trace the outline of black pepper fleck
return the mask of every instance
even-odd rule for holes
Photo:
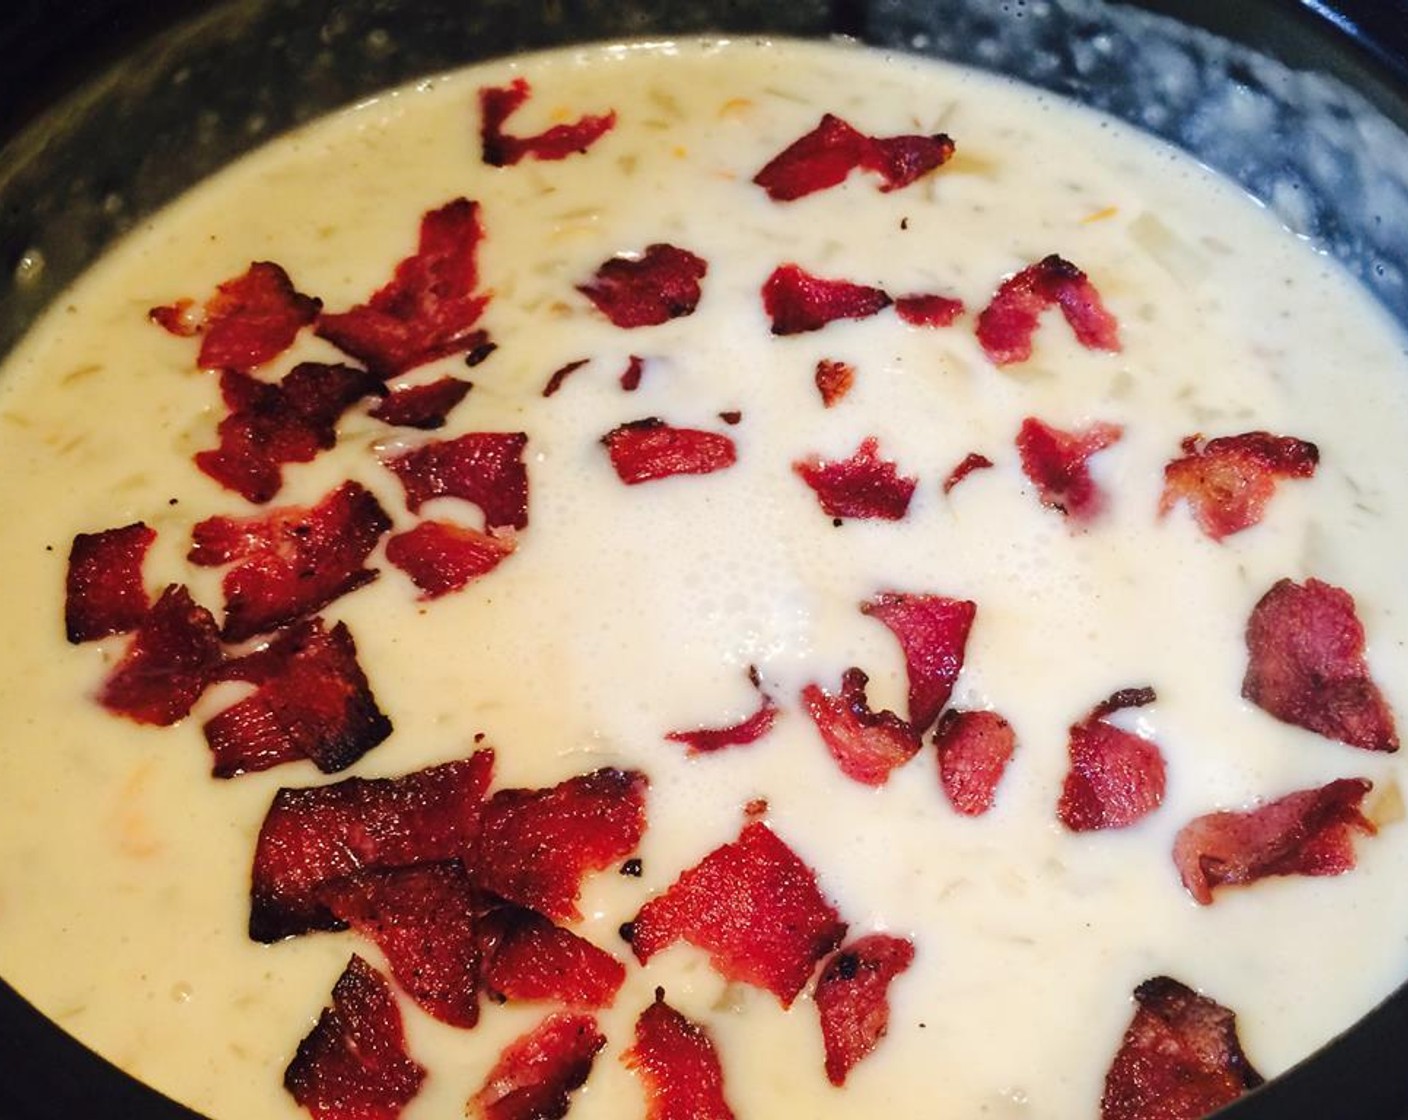
[[[632,858],[625,861],[621,866],[619,870],[620,875],[639,878],[642,874],[643,866],[641,859],[637,858]]]

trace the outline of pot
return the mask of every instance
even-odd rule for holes
[[[1000,70],[1107,111],[1174,142],[1241,184],[1346,265],[1408,329],[1408,0],[1244,0],[1232,5],[1190,0],[1148,0],[1136,7],[1089,0],[688,0],[662,5],[639,0],[479,0],[471,10],[447,0],[232,0],[224,2],[93,0],[57,10],[36,0],[14,0],[0,27],[0,273],[0,355],[9,350],[47,304],[116,238],[200,178],[283,130],[387,86],[482,58],[594,39],[720,31],[814,37],[836,34]],[[15,1120],[83,1116],[90,1120],[197,1120],[195,1114],[140,1086],[67,1036],[0,981],[0,1115]],[[1221,1114],[1229,1120],[1296,1120],[1334,1116],[1407,1120],[1408,991],[1405,987],[1315,1056]],[[1255,132],[1237,128],[1240,109],[1256,104]]]

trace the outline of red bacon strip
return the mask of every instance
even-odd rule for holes
[[[596,1055],[607,1041],[590,1015],[555,1013],[508,1045],[481,1088],[469,1099],[465,1114],[473,1120],[560,1120],[570,1108],[570,1094],[588,1079]]]
[[[719,728],[700,728],[692,730],[668,732],[665,737],[670,741],[686,744],[688,756],[713,752],[735,746],[747,745],[757,741],[771,730],[779,710],[771,698],[761,690],[760,679],[756,667],[749,667],[749,680],[760,693],[759,707],[748,717],[736,724]]]
[[[1082,270],[1058,255],[1053,254],[1011,276],[1000,285],[992,300],[980,314],[977,323],[978,341],[989,358],[999,366],[1025,361],[1032,353],[1032,340],[1041,312],[1058,305],[1079,342],[1088,349],[1118,352],[1121,348],[1117,321],[1105,308],[1097,290]]]
[[[391,721],[380,711],[356,656],[355,642],[345,624],[339,622],[329,632],[317,618],[300,622],[278,635],[267,648],[227,664],[220,673],[221,678],[244,680],[258,685],[255,692],[209,720],[202,729],[214,757],[213,776],[227,778],[306,758],[326,774],[345,770],[391,734]]]
[[[732,439],[725,435],[704,430],[673,427],[654,416],[620,425],[602,437],[615,471],[622,482],[632,485],[682,474],[707,474],[728,468],[736,462],[736,448]]]
[[[235,563],[222,579],[225,601],[224,640],[238,642],[309,615],[375,578],[378,572],[362,565],[392,523],[373,494],[357,482],[346,482],[312,507],[285,506],[262,516],[245,518],[211,517],[194,526],[188,560],[205,567]]]
[[[772,992],[787,1008],[810,978],[817,962],[839,944],[847,929],[831,903],[820,893],[813,871],[764,824],[755,820],[745,825],[736,840],[717,848],[679,876],[671,887],[645,904],[628,927],[633,952],[641,964],[680,938],[708,953],[714,969],[729,980],[749,983]]]
[[[1235,1013],[1173,979],[1161,976],[1145,981],[1134,990],[1135,1013],[1106,1077],[1101,1103],[1101,1120],[1200,1120],[1264,1082],[1249,1062],[1237,1038]]]
[[[1371,676],[1365,657],[1365,634],[1350,593],[1313,578],[1300,585],[1283,578],[1267,592],[1252,610],[1246,632],[1249,659],[1241,695],[1279,720],[1363,749],[1394,752],[1399,745],[1393,713]]]
[[[389,562],[406,573],[421,592],[421,600],[428,600],[461,590],[470,583],[493,570],[516,549],[516,538],[509,532],[498,535],[482,533],[470,528],[443,521],[426,520],[408,531],[388,538],[385,553]]]
[[[1058,817],[1067,828],[1076,832],[1128,827],[1154,810],[1162,802],[1166,781],[1166,766],[1158,745],[1104,721],[1106,717],[1126,708],[1144,706],[1156,700],[1153,688],[1122,689],[1094,708],[1086,719],[1070,727],[1068,748],[1070,765],[1058,804]]]
[[[824,512],[834,518],[898,520],[904,518],[917,483],[917,478],[899,475],[896,463],[878,458],[878,440],[868,436],[847,460],[824,461],[815,455],[793,463],[793,469],[815,493]]]
[[[1166,514],[1180,501],[1186,501],[1202,531],[1215,541],[1259,523],[1265,506],[1274,493],[1278,478],[1311,478],[1320,458],[1316,445],[1299,439],[1255,431],[1204,442],[1199,436],[1191,436],[1182,441],[1183,456],[1170,462],[1164,469],[1165,484],[1159,507],[1160,517]]]
[[[909,723],[918,735],[932,725],[947,702],[963,665],[966,642],[976,614],[976,604],[971,601],[951,599],[940,595],[884,592],[861,604],[861,612],[882,622],[900,642],[905,657],[909,686]]]
[[[1214,890],[1220,886],[1247,884],[1266,877],[1296,875],[1321,876],[1339,875],[1356,866],[1353,833],[1376,834],[1376,827],[1362,812],[1362,802],[1372,787],[1365,779],[1339,779],[1319,788],[1301,790],[1243,812],[1221,811],[1198,817],[1182,828],[1175,838],[1173,857],[1185,887],[1199,904],[1212,904]]]
[[[169,332],[182,337],[204,334],[197,361],[202,369],[249,370],[269,362],[290,347],[301,329],[316,320],[323,304],[318,299],[298,293],[284,269],[273,262],[253,262],[244,274],[219,284],[198,317],[191,314],[193,302],[188,299],[150,310],[149,317]]]
[[[354,366],[300,363],[277,384],[266,383],[237,370],[225,370],[221,376],[222,399],[231,412],[218,425],[219,447],[197,453],[193,459],[200,470],[224,486],[257,504],[269,501],[281,489],[283,464],[310,461],[336,444],[336,423],[344,411],[363,396],[383,391],[379,381]]]
[[[922,327],[948,327],[964,312],[964,303],[959,299],[932,294],[919,294],[895,298],[894,303],[896,312],[902,321],[910,325]]]
[[[426,1073],[407,1053],[402,1018],[390,987],[382,975],[356,954],[332,989],[332,1006],[324,1009],[314,1029],[302,1040],[284,1076],[285,1089],[317,1120],[394,1120],[418,1093]]]
[[[532,89],[525,78],[517,77],[505,87],[481,87],[478,93],[481,112],[480,136],[483,162],[494,167],[513,166],[526,157],[544,161],[558,161],[574,154],[583,153],[616,124],[615,111],[600,115],[584,115],[574,122],[555,125],[534,136],[518,137],[505,134],[503,127],[508,118],[528,100]]]
[[[802,704],[816,725],[826,746],[844,773],[857,782],[874,786],[884,785],[893,770],[907,762],[920,748],[920,736],[912,725],[886,709],[876,713],[869,708],[866,692],[868,677],[860,668],[852,667],[843,672],[840,690],[834,694],[827,693],[814,683],[804,687],[801,694]]]
[[[572,778],[546,789],[508,789],[497,791],[485,806],[476,869],[478,886],[498,896],[558,920],[580,920],[576,902],[584,875],[613,865],[636,850],[645,829],[644,795],[648,782],[640,772],[606,768]]]
[[[68,642],[77,644],[136,629],[147,616],[150,604],[141,573],[146,554],[157,533],[140,521],[126,526],[75,536],[70,549],[66,574],[65,629]]]
[[[362,361],[375,376],[386,379],[436,359],[458,353],[473,353],[487,342],[486,332],[474,328],[489,300],[489,294],[474,294],[478,279],[476,253],[484,233],[477,203],[460,197],[422,216],[417,251],[397,264],[391,281],[373,294],[368,301],[340,314],[323,314],[316,332],[344,352]]]
[[[1015,734],[1008,721],[996,712],[980,710],[964,711],[948,710],[939,720],[934,736],[941,784],[950,802],[959,813],[971,816],[981,815],[990,810],[994,802],[996,789],[1015,750],[1016,744]]]
[[[169,726],[186,717],[220,666],[222,655],[217,628],[208,610],[194,602],[185,586],[173,584],[167,587],[137,627],[121,660],[105,680],[98,693],[98,702],[109,711],[146,725]]]
[[[891,298],[881,289],[838,279],[827,279],[812,275],[793,263],[777,266],[764,283],[762,293],[764,308],[771,321],[771,333],[780,336],[816,331],[839,319],[863,319],[874,315],[891,304]]]
[[[1088,463],[1090,457],[1118,441],[1124,432],[1121,426],[1102,422],[1093,424],[1082,430],[1069,432],[1054,428],[1037,419],[1029,417],[1023,423],[1016,440],[1023,471],[1037,488],[1042,504],[1062,513],[1077,523],[1089,523],[1105,508],[1105,497],[1090,474]]]
[[[410,512],[417,512],[425,502],[442,497],[458,498],[478,506],[485,515],[485,530],[526,528],[528,521],[528,476],[522,456],[528,439],[525,433],[474,432],[446,441],[432,441],[383,461],[401,482]]]
[[[473,383],[451,376],[446,376],[429,383],[399,388],[390,392],[370,414],[374,418],[391,425],[426,430],[434,430],[444,426],[449,412],[460,403],[473,387]]]
[[[591,280],[576,287],[616,326],[626,329],[657,325],[693,313],[702,295],[701,282],[708,272],[707,262],[690,251],[665,243],[650,244],[639,257],[616,256],[601,264]]]
[[[815,986],[814,999],[819,1013],[825,1049],[825,1068],[829,1081],[836,1086],[844,1085],[850,1071],[860,1060],[873,1051],[887,1031],[889,1018],[888,989],[894,978],[909,968],[914,958],[914,945],[909,940],[882,933],[872,933],[837,951],[827,962]]]
[[[790,201],[842,183],[856,168],[870,171],[881,177],[880,190],[887,192],[903,188],[950,159],[956,147],[948,135],[904,135],[887,138],[868,137],[837,116],[827,113],[813,130],[799,138],[771,160],[752,179],[775,201]]]
[[[946,494],[971,474],[978,470],[994,468],[994,463],[987,457],[979,453],[973,452],[966,455],[964,459],[949,473],[942,485],[943,492]]]
[[[494,908],[482,916],[479,926],[480,976],[485,993],[497,1001],[551,1001],[581,1008],[603,1008],[611,1005],[627,974],[624,965],[599,947],[528,909],[509,905]]]
[[[827,359],[823,359],[817,362],[815,373],[815,382],[825,408],[831,408],[847,395],[854,386],[856,368],[846,362]]]
[[[646,1120],[735,1120],[723,1094],[723,1072],[710,1034],[705,1027],[685,1017],[665,1002],[663,988],[657,988],[655,1001],[637,1018],[634,1045],[622,1054],[622,1061],[642,1079],[646,1096]]]
[[[456,859],[473,846],[478,833],[483,797],[492,776],[493,752],[481,750],[470,758],[435,766],[396,778],[352,779],[305,789],[281,788],[261,825],[253,862],[249,935],[253,940],[266,943],[309,931],[343,928],[343,924],[327,907],[317,893],[324,883],[361,871]]]

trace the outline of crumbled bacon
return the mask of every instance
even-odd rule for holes
[[[759,676],[755,667],[749,667],[749,680],[761,694],[759,705],[752,714],[736,724],[718,728],[701,728],[685,731],[670,731],[665,736],[668,740],[686,745],[688,755],[710,753],[730,747],[754,743],[770,731],[777,717],[779,710],[771,698],[761,690]]]
[[[558,920],[580,920],[576,902],[584,875],[610,866],[634,852],[645,829],[644,797],[648,780],[639,772],[605,768],[541,789],[506,789],[496,792],[485,806],[476,868],[478,885],[487,891]]]
[[[898,638],[905,657],[909,688],[909,721],[915,732],[921,734],[935,721],[948,701],[963,664],[967,639],[976,614],[976,604],[971,601],[951,599],[940,595],[884,592],[861,604],[861,612],[882,622]]]
[[[476,251],[483,234],[478,203],[460,197],[422,216],[416,253],[397,264],[391,281],[373,294],[367,302],[340,314],[323,314],[316,333],[346,353],[362,361],[378,377],[386,379],[433,360],[459,353],[472,353],[487,342],[487,334],[474,328],[489,300],[489,295],[473,292],[478,281]]]
[[[282,466],[287,463],[308,462],[336,444],[336,423],[344,411],[363,396],[381,391],[381,383],[364,371],[350,366],[306,362],[298,365],[277,384],[266,383],[237,370],[225,370],[221,376],[221,396],[230,413],[218,425],[219,448],[198,452],[193,459],[201,471],[253,503],[268,502],[282,486]]]
[[[701,282],[708,272],[707,262],[690,251],[665,243],[650,244],[639,257],[616,256],[601,264],[591,280],[576,287],[616,326],[627,329],[656,325],[693,313],[701,297]]]
[[[479,940],[481,957],[480,976],[485,994],[499,1001],[551,1001],[581,1008],[610,1007],[626,976],[625,967],[617,959],[590,942],[533,911],[508,904],[489,910],[479,921]]]
[[[853,387],[855,378],[855,367],[843,361],[822,359],[817,362],[815,373],[815,382],[822,399],[824,407],[831,408],[848,394]]]
[[[541,394],[545,398],[550,398],[557,393],[570,375],[589,364],[590,359],[583,358],[568,362],[556,369],[545,384]]]
[[[828,279],[809,274],[796,264],[788,263],[775,268],[763,285],[762,296],[765,310],[771,321],[771,333],[780,336],[816,331],[839,319],[863,319],[874,315],[892,303],[890,297],[881,289],[838,279]]]
[[[814,722],[826,746],[844,773],[857,782],[874,786],[883,785],[893,770],[907,762],[921,747],[919,734],[912,725],[889,710],[875,712],[870,709],[866,693],[868,677],[861,669],[852,666],[843,673],[839,692],[830,695],[814,682],[804,687],[801,694],[802,704]]]
[[[1102,422],[1095,423],[1082,430],[1070,432],[1054,428],[1035,418],[1028,417],[1023,423],[1016,440],[1023,471],[1037,488],[1042,504],[1062,513],[1075,522],[1088,523],[1102,511],[1105,505],[1105,496],[1089,473],[1088,458],[1118,441],[1124,432],[1121,426]]]
[[[1243,812],[1221,811],[1198,817],[1178,831],[1172,855],[1185,887],[1199,904],[1211,905],[1216,887],[1251,883],[1266,877],[1294,875],[1321,876],[1337,875],[1353,869],[1356,863],[1353,833],[1375,834],[1377,828],[1362,812],[1362,803],[1372,784],[1365,779],[1339,779],[1319,788],[1300,790]]]
[[[1395,752],[1399,745],[1393,713],[1371,676],[1365,657],[1365,634],[1350,593],[1313,578],[1300,585],[1282,578],[1260,600],[1251,613],[1246,632],[1249,659],[1241,694],[1277,719],[1362,749]]]
[[[986,456],[972,451],[963,458],[953,469],[945,479],[942,485],[942,490],[946,494],[971,474],[978,470],[994,468],[994,463]]]
[[[253,864],[249,934],[254,941],[269,942],[313,930],[344,928],[318,897],[319,888],[326,882],[366,869],[392,868],[460,858],[477,838],[483,797],[492,776],[493,754],[486,749],[466,759],[439,765],[396,778],[350,779],[305,789],[283,788],[278,791],[260,829]]]
[[[982,710],[958,711],[950,709],[940,718],[934,736],[941,784],[950,802],[959,813],[971,816],[981,815],[992,808],[997,787],[1014,752],[1016,744],[1015,734],[1009,722],[996,712]]]
[[[687,1018],[665,1002],[663,989],[657,987],[655,1000],[636,1020],[634,1045],[622,1054],[622,1061],[641,1077],[646,1094],[646,1120],[735,1120],[723,1094],[723,1073],[713,1041],[705,1027]]]
[[[1075,832],[1128,827],[1154,810],[1162,802],[1166,780],[1166,766],[1158,744],[1106,722],[1107,717],[1127,708],[1144,706],[1157,700],[1153,688],[1142,687],[1120,690],[1094,708],[1084,720],[1070,727],[1068,747],[1070,765],[1058,804],[1058,817],[1067,828]]]
[[[446,376],[428,383],[394,389],[370,412],[371,417],[391,425],[426,430],[434,430],[444,426],[448,413],[459,404],[473,387],[471,382],[451,376]]]
[[[139,626],[148,613],[149,601],[142,574],[145,556],[157,533],[141,521],[94,533],[80,533],[75,536],[70,549],[66,577],[65,624],[67,640],[76,644],[132,630]]]
[[[917,478],[899,475],[896,463],[878,458],[878,440],[868,436],[848,459],[824,461],[815,456],[794,462],[793,469],[815,493],[824,512],[834,518],[898,520],[904,517],[917,484]]]
[[[528,522],[528,478],[523,456],[528,437],[522,432],[474,432],[446,441],[432,441],[383,461],[401,482],[409,509],[416,513],[424,503],[436,498],[453,497],[475,504],[484,512],[486,530],[509,528],[524,529]]]
[[[468,1028],[477,1024],[479,949],[474,916],[475,894],[471,881],[458,860],[395,868],[364,870],[324,883],[316,892],[317,899],[339,920],[374,942],[386,957],[395,981],[430,1015],[453,1026]]]
[[[137,626],[121,659],[103,683],[98,694],[98,702],[108,710],[142,724],[168,726],[184,718],[207,687],[223,659],[217,627],[209,611],[195,602],[184,585],[169,585]]]
[[[885,192],[903,188],[950,159],[956,147],[948,135],[904,135],[886,138],[867,136],[836,115],[826,113],[815,129],[799,138],[771,160],[752,178],[774,201],[790,201],[842,183],[856,168],[873,172],[881,178],[880,189]]]
[[[469,1100],[465,1114],[472,1120],[560,1120],[570,1108],[570,1094],[588,1079],[596,1055],[607,1042],[591,1015],[555,1013],[509,1044],[479,1090]]]
[[[362,565],[391,523],[375,496],[357,482],[346,482],[312,507],[281,507],[261,516],[238,518],[219,516],[203,520],[194,527],[188,559],[199,566],[234,565],[221,580],[225,598],[225,618],[221,635],[229,642],[238,642],[309,615],[375,578],[378,572]]]
[[[1161,976],[1145,981],[1135,989],[1136,1010],[1106,1077],[1101,1103],[1101,1120],[1200,1120],[1264,1082],[1241,1049],[1233,1012],[1171,978]]]
[[[389,537],[386,547],[387,560],[409,576],[425,600],[433,599],[462,589],[476,579],[494,570],[516,548],[516,539],[511,533],[489,534],[444,521],[425,520],[406,532]]]
[[[183,337],[204,334],[197,361],[201,368],[249,370],[272,360],[291,346],[300,329],[317,319],[322,301],[298,293],[283,267],[271,262],[253,262],[244,274],[219,284],[198,318],[191,315],[192,301],[186,298],[166,307],[153,308],[148,316],[169,332]]]
[[[558,161],[574,154],[582,153],[615,126],[617,116],[613,110],[601,115],[584,115],[574,122],[557,124],[533,136],[519,137],[504,133],[503,127],[508,118],[526,102],[532,92],[528,81],[520,76],[503,87],[481,87],[478,92],[481,115],[480,137],[483,162],[494,167],[513,166],[526,157],[542,161]]]
[[[622,482],[632,485],[682,474],[707,474],[728,468],[736,462],[736,447],[731,437],[706,430],[674,427],[654,416],[620,425],[602,437],[614,469]]]
[[[386,978],[355,954],[332,989],[332,1006],[324,1009],[312,1031],[301,1041],[283,1079],[286,1090],[317,1120],[395,1120],[418,1092],[427,1073],[407,1054],[402,1016]]]
[[[300,621],[278,635],[268,647],[226,664],[220,677],[255,683],[257,691],[222,711],[203,726],[204,735],[214,757],[213,775],[222,779],[306,758],[326,774],[345,770],[391,734],[392,724],[379,708],[356,656],[354,640],[343,622],[326,631],[320,618]]]
[[[641,963],[681,938],[709,954],[712,966],[728,980],[749,983],[772,992],[785,1008],[790,1005],[811,976],[817,962],[839,944],[847,929],[832,904],[822,895],[812,870],[762,822],[745,823],[737,839],[712,851],[693,867],[684,871],[666,891],[647,902],[630,925],[632,951]]]
[[[1121,349],[1117,320],[1104,308],[1100,295],[1085,273],[1067,260],[1053,254],[1011,276],[1000,285],[992,300],[977,318],[977,335],[980,345],[991,360],[999,366],[1024,361],[1031,356],[1032,339],[1042,312],[1058,304],[1079,342],[1088,349],[1117,352]]]
[[[639,387],[644,373],[645,361],[641,356],[631,355],[628,360],[628,364],[619,379],[619,384],[622,390],[628,392],[635,392]]]
[[[909,968],[914,958],[914,944],[906,939],[883,933],[874,933],[865,936],[837,951],[825,964],[815,986],[814,1000],[819,1013],[825,1049],[825,1069],[831,1084],[842,1086],[850,1071],[860,1060],[873,1051],[887,1031],[889,1018],[888,989],[894,978]]]
[[[959,299],[932,294],[919,294],[894,298],[895,311],[902,321],[913,326],[928,327],[949,327],[964,310],[964,303]]]
[[[1158,509],[1161,516],[1166,514],[1180,501],[1187,501],[1202,531],[1215,541],[1259,523],[1266,503],[1274,493],[1278,478],[1311,478],[1319,461],[1317,445],[1294,437],[1276,436],[1261,430],[1204,441],[1197,435],[1182,440],[1183,456],[1168,463],[1164,470],[1165,484]]]

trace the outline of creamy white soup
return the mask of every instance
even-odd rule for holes
[[[301,130],[223,172],[138,230],[55,305],[0,376],[0,515],[7,556],[0,680],[0,973],[56,1022],[136,1076],[218,1120],[303,1116],[281,1081],[353,951],[379,964],[378,950],[351,931],[256,945],[246,935],[253,842],[276,789],[330,781],[305,762],[217,781],[200,727],[231,695],[215,689],[176,727],[139,727],[93,702],[127,639],[68,645],[63,628],[65,566],[73,536],[142,520],[157,531],[145,584],[180,582],[218,609],[220,572],[184,560],[196,521],[259,511],[193,467],[225,414],[216,373],[196,368],[195,342],[163,332],[146,314],[271,260],[332,311],[363,302],[413,250],[421,215],[461,195],[482,206],[481,281],[495,353],[472,371],[455,355],[414,371],[414,381],[451,371],[475,383],[441,432],[526,431],[530,521],[505,564],[456,593],[426,602],[395,567],[321,612],[347,624],[392,734],[348,773],[389,777],[471,753],[477,733],[497,751],[494,788],[544,786],[602,766],[638,768],[650,777],[639,878],[606,870],[586,879],[576,931],[628,964],[626,985],[598,1019],[608,1042],[570,1108],[576,1120],[644,1116],[642,1085],[619,1058],[656,987],[713,1036],[737,1117],[1091,1118],[1141,980],[1165,973],[1233,1008],[1248,1058],[1273,1077],[1355,1021],[1408,976],[1408,830],[1396,822],[1401,761],[1282,724],[1241,697],[1248,613],[1277,579],[1317,577],[1354,595],[1373,674],[1396,711],[1408,712],[1408,511],[1396,497],[1408,468],[1408,363],[1401,334],[1332,264],[1184,156],[1048,96],[960,69],[838,45],[691,41],[571,50],[428,79]],[[889,1032],[840,1089],[828,1083],[809,991],[785,1011],[769,992],[726,980],[683,941],[638,966],[617,928],[711,849],[733,839],[756,798],[770,827],[807,863],[855,936],[885,930],[914,942],[914,965],[891,984]],[[841,773],[798,698],[811,681],[833,692],[848,665],[869,672],[871,706],[905,712],[906,667],[895,637],[859,605],[884,590],[932,592],[978,604],[952,705],[1001,711],[1018,742],[988,814],[961,817],[943,795],[931,744],[874,788]],[[1357,838],[1358,867],[1337,877],[1272,877],[1195,904],[1171,860],[1174,834],[1196,815],[1245,807],[1342,777],[1367,777],[1378,835]],[[1313,440],[1322,457],[1314,478],[1282,482],[1259,525],[1213,542],[1182,507],[1158,517],[1164,470],[1185,437],[1259,429]],[[1163,804],[1131,828],[1072,834],[1056,818],[1070,727],[1115,690],[1148,684],[1158,700],[1117,719],[1161,746],[1169,776]],[[750,178],[827,111],[871,135],[948,133],[957,154],[910,186],[884,193],[868,172],[788,204],[772,201]],[[1120,326],[1119,352],[1085,349],[1055,310],[1043,316],[1030,359],[998,368],[978,346],[973,321],[1005,277],[1054,252],[1083,268]],[[967,309],[948,327],[907,326],[892,311],[785,338],[771,335],[759,289],[780,263],[901,293],[959,297]],[[402,998],[410,1054],[430,1071],[408,1120],[460,1115],[506,1043],[543,1017],[542,1005],[488,1006],[472,1031],[442,1025]],[[709,264],[695,313],[634,331],[613,327],[577,290],[605,260],[656,243],[686,247]],[[366,401],[343,414],[336,449],[287,469],[272,507],[313,502],[346,478],[362,481],[404,530],[416,521],[378,455],[429,437],[372,420]],[[1124,436],[1089,462],[1108,505],[1085,527],[1042,505],[1013,442],[1028,415],[1063,429],[1119,423]],[[843,460],[868,436],[919,485],[903,519],[833,522],[791,465],[810,455]],[[624,486],[599,437],[648,416],[729,434],[738,458],[726,471]],[[505,126],[519,135],[613,109],[617,124],[582,154],[495,169],[480,159],[478,89],[528,76],[533,95]],[[758,742],[692,758],[666,732],[739,722],[758,706],[749,666],[782,711]],[[821,358],[854,366],[854,389],[827,409],[813,377]],[[262,376],[338,353],[308,330]],[[946,493],[940,484],[970,451],[993,460]],[[617,383],[632,354],[646,359],[638,390]],[[587,358],[550,398],[541,393],[552,371]]]

